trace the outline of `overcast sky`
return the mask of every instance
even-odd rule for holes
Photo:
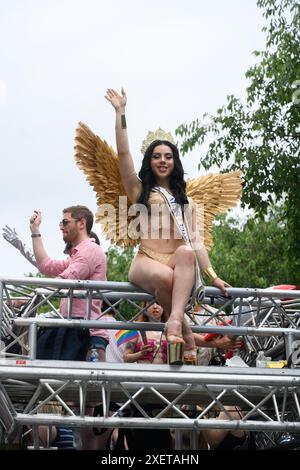
[[[261,31],[264,21],[255,0],[84,0],[0,0],[0,134],[1,168],[1,227],[7,224],[15,228],[28,247],[31,243],[28,221],[33,209],[41,209],[43,216],[41,231],[48,254],[55,258],[62,258],[63,243],[58,225],[63,207],[75,204],[83,204],[96,211],[95,195],[82,173],[75,165],[73,154],[74,133],[78,120],[83,122],[114,146],[114,111],[104,97],[106,87],[125,88],[128,96],[127,119],[131,149],[138,169],[141,161],[140,146],[148,131],[161,127],[174,133],[175,128],[184,121],[191,121],[206,112],[212,113],[225,102],[229,93],[244,98],[246,85],[245,72],[255,61],[251,51],[264,49],[264,35]],[[0,236],[1,277],[19,277],[35,269],[10,245]],[[188,177],[198,176],[199,149],[195,149],[192,154],[182,159]],[[95,227],[96,232],[100,235],[100,227]]]

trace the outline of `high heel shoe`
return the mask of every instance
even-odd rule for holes
[[[167,354],[168,364],[173,365],[182,365],[184,361],[183,359],[184,347],[185,342],[184,341],[181,334],[168,334],[168,322],[165,327],[165,332],[167,343]],[[175,320],[170,323],[177,323],[180,327],[180,332],[182,327],[180,321]]]
[[[197,349],[195,343],[194,335],[192,331],[190,326],[184,318],[182,330],[185,343],[184,354],[183,356],[184,364],[189,365],[197,365],[198,361],[197,353]]]
[[[168,364],[171,365],[182,365],[184,362],[183,356],[184,352],[184,344],[181,342],[173,343],[169,343],[168,341],[167,354]]]
[[[195,340],[194,335],[189,324],[186,322],[183,323],[183,328],[182,328],[185,345],[183,355],[183,360],[184,364],[192,366],[196,366],[198,364],[197,349],[195,344]]]
[[[184,364],[187,365],[197,365],[198,360],[197,355],[197,349],[186,349],[185,351],[184,349],[183,356]]]

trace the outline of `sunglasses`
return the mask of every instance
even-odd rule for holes
[[[79,219],[72,219],[74,220],[63,219],[63,220],[59,222],[59,226],[63,226],[66,227],[69,223],[81,220]]]

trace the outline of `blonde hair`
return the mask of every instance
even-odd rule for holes
[[[56,414],[61,415],[63,412],[63,407],[56,402],[49,402],[45,404],[44,404],[39,407],[37,411],[40,413],[49,414]]]

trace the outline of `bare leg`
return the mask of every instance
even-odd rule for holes
[[[131,266],[128,277],[130,282],[132,282],[138,285],[155,296],[164,309],[165,313],[170,316],[172,309],[172,300],[173,280],[174,270],[173,266],[165,265],[142,254],[138,254],[135,258]],[[170,342],[184,342],[182,336],[182,323],[180,319],[175,319],[169,330],[169,322],[168,324],[168,336],[167,340]]]
[[[174,325],[178,325],[179,321],[183,325],[184,317],[184,311],[190,297],[194,281],[194,277],[195,273],[194,268],[194,254],[192,250],[185,245],[183,245],[176,249],[174,256],[170,261],[171,266],[174,267],[172,298],[172,308],[170,317],[168,323],[168,331],[170,335]],[[185,320],[185,327],[183,330],[183,334],[185,341],[187,338],[189,344],[188,349],[192,349],[195,345],[190,328],[187,322]]]
[[[171,311],[171,305],[173,281],[173,268],[152,259],[142,254],[138,254],[135,258],[131,266],[128,276],[129,281],[139,286],[148,292],[155,296],[164,309],[167,315],[170,315]]]
[[[138,254],[134,260],[130,269],[128,277],[130,281],[138,285],[155,296],[170,318],[167,324],[168,333],[167,338],[169,342],[174,343],[183,342],[182,335],[182,326],[185,308],[191,293],[194,280],[194,255],[192,251],[189,247],[182,245],[176,251],[170,261],[168,266],[152,259],[142,254]],[[187,349],[193,349],[195,345],[190,328],[186,322],[185,332],[187,335]]]

